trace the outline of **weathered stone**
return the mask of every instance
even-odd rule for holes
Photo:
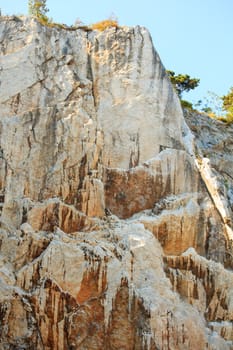
[[[145,28],[109,28],[102,32],[70,28],[47,27],[30,18],[1,17],[0,26],[1,57],[0,124],[0,348],[4,350],[17,349],[59,350],[68,349],[144,350],[233,349],[232,320],[233,315],[232,270],[233,263],[232,234],[232,127],[208,119],[204,116],[187,113],[187,127],[180,104]]]

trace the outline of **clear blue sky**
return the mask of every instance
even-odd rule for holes
[[[131,26],[140,25],[147,27],[152,35],[154,45],[160,56],[165,67],[178,73],[186,73],[201,80],[200,85],[196,90],[183,97],[191,101],[196,101],[206,96],[208,90],[220,95],[226,94],[233,83],[233,0],[97,0],[47,0],[47,6],[50,10],[49,15],[54,21],[72,25],[78,17],[86,25],[109,17],[113,12],[118,18],[119,24]],[[27,14],[27,0],[0,0],[0,4],[3,14]]]

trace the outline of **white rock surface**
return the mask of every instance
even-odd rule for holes
[[[232,285],[232,245],[231,238],[232,202],[230,173],[224,177],[222,171],[233,166],[231,155],[210,157],[201,150],[207,141],[197,140],[185,122],[182,110],[147,30],[141,27],[129,28],[109,28],[103,32],[69,28],[47,27],[30,18],[0,17],[1,60],[0,65],[0,252],[0,348],[4,350],[15,349],[61,350],[66,349],[178,350],[199,349],[232,349],[233,338],[231,328],[233,304]],[[214,140],[222,140],[214,129]]]

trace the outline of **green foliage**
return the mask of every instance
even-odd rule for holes
[[[230,110],[233,108],[233,87],[231,87],[229,93],[226,95],[222,96],[223,104],[223,109],[228,112]]]
[[[223,117],[225,116],[215,116],[215,120],[216,119],[223,122],[227,124],[232,124],[233,122],[233,115],[226,115],[228,116]]]
[[[174,71],[168,70],[167,69],[167,73],[170,79],[172,84],[177,92],[179,97],[181,98],[182,97],[182,93],[185,91],[187,92],[194,89],[199,85],[200,79],[195,78],[191,78],[189,75],[185,74],[180,74],[176,75]]]
[[[222,105],[222,99],[215,93],[211,91],[208,91],[207,94],[208,95],[204,97],[202,101],[200,99],[198,102],[198,109],[208,114],[224,117],[224,115]]]
[[[191,110],[193,110],[193,104],[190,102],[185,100],[181,100],[181,106],[184,108]]]
[[[226,117],[227,120],[225,121],[229,124],[233,123],[233,114],[229,115],[227,115],[227,119]]]
[[[194,106],[200,111],[207,113],[209,117],[215,119],[219,120],[228,124],[233,124],[233,87],[231,87],[229,93],[221,97],[212,92],[208,92],[208,96],[203,99],[205,100],[199,100]],[[181,104],[183,108],[187,108],[188,109],[193,110],[193,105],[189,102],[181,99],[183,92],[187,92],[194,89],[199,85],[200,79],[195,78],[191,78],[188,74],[180,74],[176,75],[174,71],[168,70],[167,69],[167,73],[170,79],[172,84],[177,92],[177,93],[181,100]]]
[[[228,124],[232,124],[233,122],[233,115],[227,115],[225,118],[221,117],[220,117],[217,119],[223,121]]]
[[[226,119],[228,123],[232,123],[233,121],[233,87],[231,87],[229,92],[228,94],[221,97],[221,98],[223,102],[223,109],[226,113]]]
[[[49,11],[47,7],[46,6],[46,0],[29,0],[28,3],[28,7],[29,15],[34,16],[38,19],[43,23],[48,23],[49,21],[49,19],[46,14]]]
[[[229,124],[233,123],[233,88],[231,88],[229,93],[225,96],[219,97],[216,93],[208,91],[207,95],[203,100],[199,100],[194,106],[200,111],[206,113],[210,118],[218,120],[223,122],[227,124]]]
[[[206,113],[208,114],[213,113],[213,112],[212,108],[207,106],[208,107],[203,107],[201,110]]]

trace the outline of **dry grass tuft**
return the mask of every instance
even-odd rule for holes
[[[107,19],[108,20],[104,20],[96,23],[91,26],[91,29],[94,30],[104,31],[106,29],[112,27],[118,28],[119,27],[118,22],[117,20]]]

